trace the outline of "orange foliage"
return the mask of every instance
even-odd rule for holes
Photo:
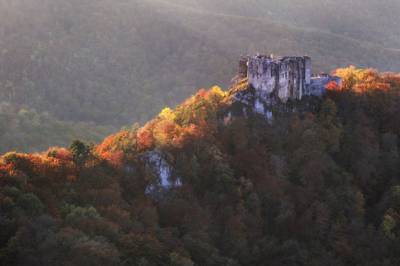
[[[330,82],[325,86],[326,90],[331,91],[337,91],[341,88],[340,87],[337,83],[338,82],[332,81]]]
[[[226,95],[219,87],[214,87],[207,91],[204,89],[199,90],[196,94],[188,99],[174,110],[168,108],[164,108],[157,118],[147,124],[137,132],[137,144],[139,150],[145,150],[154,147],[154,145],[161,146],[168,146],[181,147],[188,139],[203,137],[207,132],[211,132],[209,125],[212,124],[207,121],[211,114],[215,114],[217,109]]]
[[[29,176],[34,177],[37,182],[47,182],[51,181],[51,184],[56,184],[64,182],[69,174],[74,173],[74,166],[68,155],[69,153],[64,149],[51,150],[52,155],[50,158],[48,153],[38,154],[33,154],[11,153],[5,155],[3,159],[5,162],[5,166],[1,167],[11,176],[15,174],[19,175],[23,173]]]
[[[190,124],[190,125],[184,128],[182,134],[182,135],[184,139],[193,138],[199,138],[204,137],[205,133],[206,133],[203,126],[203,128],[200,126],[194,124]]]
[[[180,128],[177,124],[171,121],[167,120],[161,120],[155,125],[154,129],[153,134],[156,141],[158,145],[170,145],[173,140],[178,133],[179,135]]]
[[[66,149],[62,148],[64,149],[61,149],[57,150],[57,154],[56,158],[61,160],[68,161],[72,161],[72,155],[70,151]]]
[[[205,128],[195,124],[191,124],[183,126],[177,124],[169,121],[159,121],[154,128],[153,135],[156,143],[160,146],[168,146],[181,147],[190,140],[204,136]]]
[[[60,160],[67,161],[72,161],[72,156],[71,152],[67,149],[58,147],[54,147],[49,149],[48,149],[47,153],[46,151],[48,157],[52,157]]]
[[[207,120],[215,115],[216,111],[226,97],[228,95],[218,87],[214,87],[209,90],[201,89],[193,96],[188,99],[174,110],[167,107],[162,110],[156,119],[154,119],[141,128],[136,131],[130,131],[124,130],[105,139],[95,150],[99,157],[108,161],[115,166],[121,166],[124,152],[130,149],[139,152],[153,148],[155,146],[165,146],[180,147],[190,139],[204,137],[208,132],[212,132],[210,125],[214,124]]]
[[[199,97],[204,98],[207,96],[207,91],[205,89],[201,89],[196,93],[195,97]]]
[[[124,154],[122,151],[118,151],[114,152],[106,152],[102,153],[102,158],[108,161],[113,167],[120,168],[123,166]]]
[[[140,129],[137,134],[137,142],[139,150],[143,150],[152,148],[154,146],[155,140],[154,140],[152,127],[150,125],[146,125],[146,126]]]
[[[12,173],[13,169],[12,165],[8,164],[6,164],[0,161],[0,185],[1,183],[1,177],[8,175],[11,176],[11,171]]]
[[[115,143],[115,141],[116,135],[111,135],[107,137],[106,137],[101,144],[96,147],[96,152],[100,154],[104,153],[105,152],[110,151]]]
[[[95,151],[98,156],[103,159],[108,161],[112,166],[117,167],[121,167],[125,158],[125,154],[128,152],[135,152],[137,148],[137,139],[140,134],[141,140],[141,148],[144,148],[145,144],[145,137],[143,132],[136,132],[136,130],[123,130],[115,134],[108,137],[100,144],[96,147]]]
[[[104,140],[101,144],[97,146],[95,150],[98,154],[102,154],[106,152],[111,152],[121,148],[122,144],[121,142],[131,137],[128,131],[127,130],[123,130],[113,135],[111,135],[104,139]]]
[[[377,70],[373,69],[358,69],[351,65],[350,67],[338,69],[333,73],[342,78],[342,89],[347,90],[351,90],[357,93],[364,93],[370,91],[377,90],[381,90],[386,91],[390,89],[390,83],[386,80],[384,75],[380,74]]]
[[[193,96],[188,99],[182,104],[181,103],[180,107],[192,106],[197,104],[198,103],[202,100],[204,100],[212,102],[215,104],[217,104],[223,100],[223,98],[227,96],[225,92],[224,93],[220,87],[214,86],[209,90],[201,89]],[[178,106],[177,111],[179,108]]]

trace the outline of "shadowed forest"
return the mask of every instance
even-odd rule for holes
[[[344,80],[342,85],[329,84],[325,98],[309,97],[294,103],[297,112],[275,112],[273,123],[268,123],[264,117],[249,113],[247,117],[236,117],[228,123],[223,122],[224,112],[230,108],[233,92],[245,89],[241,82],[226,92],[217,87],[200,91],[173,109],[167,108],[142,127],[135,126],[110,136],[96,147],[77,140],[68,148],[51,148],[44,153],[28,154],[9,152],[2,157],[0,164],[0,265],[172,265],[176,266],[205,265],[359,265],[365,266],[400,265],[400,182],[399,178],[400,74],[380,73],[374,70],[349,67],[334,71]],[[149,154],[162,154],[162,160],[171,166],[169,181],[176,185],[163,186],[159,179],[163,172],[152,164]]]

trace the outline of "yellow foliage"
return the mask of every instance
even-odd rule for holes
[[[176,116],[174,112],[171,108],[167,107],[165,108],[160,112],[159,117],[164,120],[173,121],[175,120]]]
[[[218,86],[214,86],[210,89],[210,93],[213,95],[221,97],[225,97],[226,95],[226,93]]]

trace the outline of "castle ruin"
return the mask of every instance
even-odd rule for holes
[[[312,76],[311,67],[311,58],[307,56],[291,56],[279,57],[260,55],[253,56],[241,57],[239,64],[239,78],[248,78],[249,84],[253,87],[262,98],[269,98],[273,97],[278,98],[284,103],[289,100],[301,100],[303,96],[322,96],[325,91],[325,87],[329,82],[334,81],[340,84],[340,78],[327,75],[317,76]]]

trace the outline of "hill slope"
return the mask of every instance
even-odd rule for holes
[[[82,139],[89,142],[100,142],[106,134],[109,134],[114,131],[112,127],[99,126],[89,123],[82,122],[76,123],[61,121],[46,113],[40,113],[33,109],[15,106],[9,103],[1,102],[0,105],[0,155],[10,151],[29,152],[44,151],[49,147],[49,143],[55,146],[63,146],[77,139]]]
[[[323,1],[307,0],[272,0],[268,1],[256,0],[232,0],[228,2],[221,0],[189,0],[185,1],[179,0],[160,0],[167,3],[203,10],[209,12],[231,15],[262,18],[288,25],[295,26],[299,28],[310,28],[350,37],[358,40],[362,40],[380,44],[385,47],[400,48],[398,11],[400,8],[400,3],[395,0],[386,0],[377,2],[373,0],[366,1],[358,0],[349,1],[343,0],[327,0]]]
[[[313,10],[312,2],[307,1],[297,10],[287,1],[279,3],[273,1],[267,5],[262,1],[252,1],[254,7],[246,1],[232,1],[228,4],[220,1],[168,1],[162,0],[140,1],[136,0],[122,1],[103,0],[99,1],[56,0],[26,1],[16,0],[11,2],[3,0],[0,4],[0,98],[19,108],[25,107],[36,110],[40,113],[47,112],[58,120],[72,122],[89,122],[117,128],[127,124],[146,121],[165,105],[173,106],[194,92],[195,88],[217,84],[226,87],[235,73],[238,54],[261,52],[272,52],[276,54],[309,54],[314,60],[315,71],[327,71],[336,67],[351,64],[367,67],[371,66],[385,70],[396,70],[400,68],[400,51],[385,47],[400,47],[376,40],[377,32],[382,32],[383,24],[388,33],[393,27],[387,27],[386,18],[394,18],[390,12],[377,21],[376,7],[369,2],[364,4],[363,11],[358,15],[341,12],[341,21],[349,20],[345,25],[339,24],[338,29],[350,29],[349,23],[360,18],[361,23],[355,23],[351,34],[325,27],[331,23],[321,24],[323,12]],[[377,30],[373,30],[363,16],[368,10],[373,13],[368,21],[376,21]],[[358,29],[374,33],[356,35]],[[299,18],[312,18],[309,22],[297,22]],[[392,38],[386,35],[378,40]],[[318,28],[310,26],[317,25],[324,25]]]
[[[232,97],[237,93],[252,92],[245,81],[225,92],[216,87],[208,91],[202,90],[173,110],[167,108],[142,128],[135,127],[109,137],[96,147],[91,148],[79,141],[74,143],[69,150],[56,148],[41,154],[5,154],[0,163],[0,262],[5,265],[284,265],[398,265],[400,261],[400,206],[399,153],[400,119],[398,115],[400,103],[400,75],[348,68],[335,71],[344,79],[342,88],[333,88],[324,99],[312,98],[293,103],[296,111],[275,111],[273,124],[252,112],[226,120],[227,110],[244,108]]]

